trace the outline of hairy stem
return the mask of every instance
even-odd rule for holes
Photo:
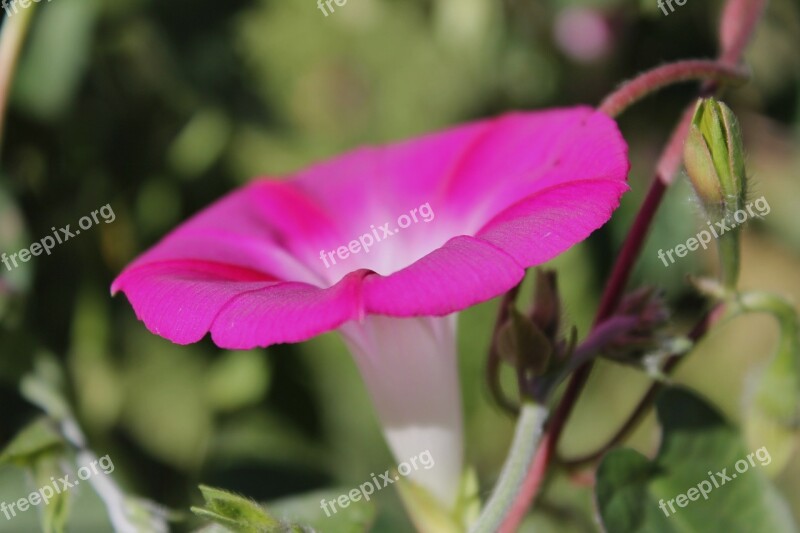
[[[544,406],[528,401],[522,405],[519,416],[512,445],[499,479],[490,498],[478,520],[470,530],[470,533],[494,533],[498,532],[522,485],[527,471],[534,458],[543,430],[544,423],[548,413]]]
[[[622,84],[618,89],[604,99],[598,109],[612,117],[616,117],[632,105],[647,96],[663,88],[681,82],[696,80],[713,80],[717,82],[741,83],[747,80],[748,72],[742,68],[725,63],[711,60],[686,60],[660,66],[639,75],[635,78]]]

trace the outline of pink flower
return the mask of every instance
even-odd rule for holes
[[[112,292],[124,292],[147,329],[178,344],[194,343],[210,332],[216,345],[236,350],[304,340],[338,327],[354,355],[376,404],[390,446],[400,462],[429,449],[437,466],[411,476],[448,506],[453,503],[462,466],[461,413],[455,359],[455,312],[503,293],[521,280],[526,268],[549,260],[585,238],[609,219],[626,189],[627,147],[612,119],[587,107],[539,112],[513,113],[388,146],[363,148],[313,166],[283,181],[258,180],[228,195],[187,221],[127,267],[113,283]],[[419,214],[424,204],[433,215],[426,223]],[[374,242],[367,248],[367,233]]]

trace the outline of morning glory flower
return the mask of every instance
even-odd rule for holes
[[[239,350],[302,341],[337,328],[354,356],[373,401],[389,445],[399,463],[428,449],[437,465],[409,476],[447,507],[454,505],[463,464],[462,419],[456,364],[456,312],[506,292],[522,279],[526,268],[546,262],[581,241],[609,220],[627,186],[627,147],[613,119],[586,106],[537,112],[512,113],[386,146],[362,148],[309,167],[285,179],[259,179],[231,193],[188,220],[130,264],[113,283],[112,292],[125,292],[138,317],[150,331],[181,345],[196,342],[209,333],[219,347]]]

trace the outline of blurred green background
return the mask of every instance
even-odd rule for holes
[[[39,4],[13,85],[0,160],[0,251],[11,253],[110,202],[117,217],[9,273],[0,266],[0,446],[39,412],[19,394],[19,382],[37,356],[48,353],[64,364],[71,402],[94,451],[115,460],[114,478],[125,490],[184,512],[189,521],[176,525],[176,531],[198,525],[186,511],[200,500],[199,483],[219,486],[264,501],[332,486],[352,487],[393,465],[352,359],[334,333],[303,344],[242,353],[221,351],[209,341],[181,348],[146,332],[123,297],[109,297],[110,281],[128,262],[188,216],[254,176],[281,176],[319,159],[362,144],[387,142],[504,111],[597,102],[620,82],[642,70],[677,58],[714,57],[720,1],[692,0],[665,17],[653,0],[351,0],[326,18],[311,0],[55,0]],[[749,223],[744,235],[742,287],[770,289],[800,302],[800,55],[800,8],[795,0],[773,0],[746,57],[754,79],[725,97],[742,122],[754,197],[765,196],[773,210],[765,219]],[[586,334],[607,272],[649,182],[655,156],[696,88],[686,85],[670,89],[630,110],[619,122],[632,151],[631,189],[611,224],[557,260],[568,320]],[[483,495],[489,492],[508,448],[514,421],[491,403],[482,373],[497,301],[464,311],[459,336],[468,460],[478,469]],[[738,419],[747,376],[770,355],[777,333],[768,319],[746,317],[718,329],[677,373],[679,380],[698,389],[734,421]],[[683,242],[705,223],[683,175],[664,202],[634,280],[663,288],[676,308],[675,327],[685,327],[701,307],[685,281],[685,274],[712,271],[714,254],[698,252],[665,269],[654,252]],[[607,363],[599,365],[565,435],[560,451],[567,456],[592,451],[611,435],[648,383],[639,373]],[[595,531],[590,484],[559,474],[551,478],[529,526],[539,531]],[[109,531],[101,503],[88,490],[80,492],[73,511],[75,531]],[[376,531],[409,531],[395,490],[379,492]],[[800,458],[776,480],[800,521]],[[20,469],[0,468],[0,500],[11,501],[28,493]],[[631,444],[650,454],[659,438],[651,419],[634,434]],[[0,526],[1,531],[36,531],[36,516],[32,512]]]

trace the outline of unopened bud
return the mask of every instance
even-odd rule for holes
[[[746,187],[744,152],[738,121],[732,111],[722,102],[710,98],[699,101],[694,115],[685,147],[684,155],[686,168],[693,185],[710,212],[727,207],[734,211],[743,205]]]
[[[561,306],[555,271],[536,270],[536,288],[531,309],[526,315],[518,311],[512,302],[507,302],[508,306],[494,340],[492,353],[500,360],[510,364],[516,372],[521,396],[543,403],[548,400],[570,369],[571,359],[576,344],[577,332],[573,329],[567,334],[561,331]],[[489,378],[496,396],[502,399],[496,380],[496,371],[493,377]]]
[[[734,286],[738,277],[739,263],[739,232],[734,217],[735,212],[744,206],[747,188],[743,146],[738,121],[732,111],[724,104],[712,98],[699,100],[684,147],[684,162],[688,175],[710,218],[716,221],[725,220],[730,230],[720,236],[719,245],[723,273],[722,277],[727,287]]]
[[[614,316],[604,324],[612,334],[608,336],[604,349],[605,357],[629,364],[639,365],[642,358],[648,354],[659,350],[667,338],[662,333],[668,322],[669,316],[668,310],[660,293],[649,287],[645,287],[625,296],[621,302]]]

